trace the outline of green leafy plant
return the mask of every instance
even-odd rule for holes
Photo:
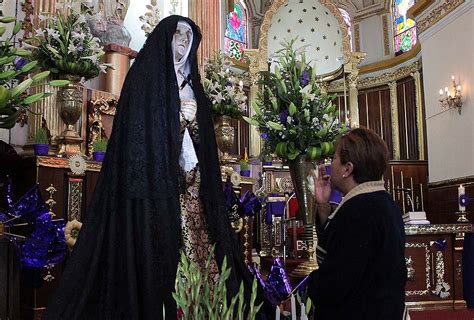
[[[101,63],[100,60],[104,53],[99,44],[100,40],[92,35],[86,21],[85,16],[70,9],[68,15],[59,13],[57,15],[49,17],[40,16],[40,19],[46,27],[37,29],[36,34],[31,40],[31,44],[35,44],[34,56],[40,63],[42,67],[56,74],[67,74],[82,77],[87,80],[97,77],[100,72],[105,72],[112,65]]]
[[[299,156],[304,156],[309,160],[319,159],[323,156],[332,154],[334,141],[349,130],[347,126],[339,123],[336,107],[332,102],[335,96],[330,96],[322,92],[316,80],[315,70],[306,62],[304,52],[293,48],[296,39],[284,43],[283,49],[277,51],[274,57],[275,65],[274,72],[261,72],[259,84],[263,85],[264,90],[252,104],[255,114],[251,117],[243,117],[248,123],[257,127],[269,148],[278,156],[284,159],[293,160]]]
[[[107,148],[108,140],[104,138],[97,138],[93,143],[93,150],[96,152],[105,152]]]
[[[0,37],[6,40],[0,40],[0,128],[10,129],[14,126],[22,111],[28,110],[29,105],[42,99],[50,95],[50,93],[40,92],[29,95],[27,92],[33,85],[45,79],[50,73],[50,71],[46,71],[36,74],[38,62],[34,60],[28,62],[31,52],[22,48],[16,48],[13,40],[14,36],[21,30],[22,22],[17,20],[13,17],[2,17],[0,20]],[[70,81],[62,80],[49,81],[49,84],[53,86],[62,86],[67,85]],[[14,23],[12,33],[9,37],[5,36],[6,28],[6,24]]]
[[[224,258],[218,282],[215,287],[211,288],[208,280],[210,276],[209,273],[211,259],[214,255],[214,248],[208,258],[204,268],[202,269],[194,262],[189,260],[182,251],[178,266],[175,289],[173,295],[178,307],[183,311],[183,320],[192,319],[207,319],[211,320],[244,319],[250,320],[255,319],[256,315],[261,307],[261,305],[255,305],[257,286],[256,280],[254,280],[249,305],[245,305],[244,290],[244,286],[241,282],[239,293],[228,302],[227,297],[226,281],[230,276],[231,270],[227,265],[226,257]]]
[[[246,170],[250,170],[250,167],[248,163],[248,160],[240,160],[240,169],[241,171]]]
[[[204,89],[206,94],[212,103],[211,110],[214,116],[229,116],[232,118],[240,118],[247,108],[246,102],[247,98],[243,89],[243,83],[231,75],[230,70],[231,63],[229,57],[222,53],[215,53],[212,58],[206,61],[205,68]]]
[[[48,133],[46,128],[41,127],[39,128],[38,128],[35,134],[35,139],[34,137],[35,144],[49,144]]]
[[[266,141],[265,141],[260,153],[260,155],[259,157],[262,162],[269,162],[273,160],[273,158],[272,151],[273,151]]]

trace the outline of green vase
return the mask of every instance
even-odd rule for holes
[[[308,275],[319,267],[314,255],[317,242],[317,238],[315,222],[316,206],[314,198],[309,189],[309,184],[307,177],[311,174],[311,170],[315,168],[313,162],[306,160],[305,156],[298,156],[295,160],[289,161],[289,167],[294,189],[298,203],[298,210],[297,219],[303,221],[304,231],[300,238],[307,243],[307,250],[308,260],[302,263],[292,271],[291,275],[296,278],[300,278]]]
[[[298,156],[296,159],[289,161],[289,168],[294,190],[295,191],[298,203],[298,214],[297,219],[302,220],[305,226],[315,224],[315,207],[316,209],[314,198],[309,189],[309,182],[308,184],[307,176],[311,174],[311,170],[315,168],[311,161],[306,160],[305,156]]]

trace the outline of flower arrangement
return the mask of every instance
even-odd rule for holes
[[[274,72],[261,72],[259,83],[263,85],[265,90],[252,105],[256,115],[249,117],[243,117],[249,124],[257,126],[266,145],[282,159],[293,160],[300,156],[304,156],[309,160],[319,159],[323,156],[332,154],[334,141],[349,130],[348,127],[339,123],[337,107],[332,103],[333,97],[321,92],[320,88],[316,80],[315,70],[306,62],[303,48],[297,50],[293,49],[296,38],[284,43],[284,47],[276,53],[274,59],[276,63]]]
[[[243,319],[254,320],[262,304],[256,306],[257,284],[257,280],[253,282],[251,295],[249,305],[245,305],[244,286],[241,282],[239,293],[233,297],[229,304],[227,300],[227,293],[226,282],[230,275],[231,270],[227,265],[226,256],[223,261],[218,283],[213,288],[209,284],[209,267],[211,259],[214,255],[214,247],[205,266],[202,270],[195,262],[189,260],[183,252],[181,252],[181,258],[178,266],[175,285],[175,292],[173,292],[173,296],[180,311],[180,319],[186,320],[189,319]]]
[[[38,62],[28,60],[31,55],[31,51],[16,47],[13,38],[21,29],[23,23],[17,20],[13,17],[2,17],[0,20],[0,37],[5,40],[0,40],[0,128],[11,129],[15,124],[21,113],[28,109],[29,105],[42,99],[51,93],[40,92],[30,95],[26,92],[33,84],[43,80],[50,74],[50,71],[46,71],[36,74]],[[60,80],[55,80],[48,83],[53,86],[63,86],[68,84],[68,81]],[[15,23],[10,36],[5,35],[6,28],[3,24]]]
[[[100,40],[92,35],[86,21],[85,16],[76,12],[71,9],[68,15],[60,13],[51,17],[40,16],[40,19],[46,27],[37,29],[35,35],[32,39],[32,43],[36,44],[34,51],[33,49],[34,56],[40,63],[43,68],[57,74],[67,74],[82,77],[86,80],[94,78],[98,76],[100,72],[105,72],[112,65],[101,63],[100,60],[104,53],[99,44]]]
[[[214,116],[229,116],[232,118],[240,118],[247,109],[246,101],[248,100],[243,89],[243,82],[234,77],[232,77],[229,70],[230,66],[230,58],[222,53],[215,53],[212,59],[207,60],[205,64],[205,68],[204,89],[212,104],[211,109]]]

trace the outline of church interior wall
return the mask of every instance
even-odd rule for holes
[[[384,52],[383,48],[384,42],[382,30],[382,19],[380,15],[375,15],[362,20],[357,24],[359,24],[360,46],[360,51],[367,52],[366,59],[360,65],[365,65],[373,63],[378,62],[384,59]]]
[[[468,1],[465,5],[461,6],[433,27],[420,36],[422,48],[424,91],[428,143],[429,177],[430,182],[466,177],[474,175],[474,150],[472,146],[474,135],[474,100],[472,99],[474,79],[474,62],[473,58],[474,46],[474,6],[472,1]],[[438,92],[440,88],[451,87],[451,75],[455,76],[456,81],[460,81],[462,87],[463,105],[461,115],[454,109],[444,112],[440,105]]]

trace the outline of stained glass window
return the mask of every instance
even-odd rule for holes
[[[415,45],[417,41],[417,37],[415,21],[407,17],[407,13],[408,9],[414,5],[415,0],[393,0],[393,10],[394,32],[394,38],[395,52],[396,54],[406,52],[412,49]]]
[[[348,35],[349,33],[351,52],[352,50],[352,45],[353,41],[352,38],[351,23],[351,19],[349,13],[345,10],[341,8],[339,8],[339,12],[340,11],[346,25],[347,25]]]
[[[224,47],[225,53],[229,55],[229,56],[238,60],[242,60],[243,51],[247,46],[247,14],[246,9],[243,4],[239,1],[234,1],[234,10],[227,15],[225,36]]]

